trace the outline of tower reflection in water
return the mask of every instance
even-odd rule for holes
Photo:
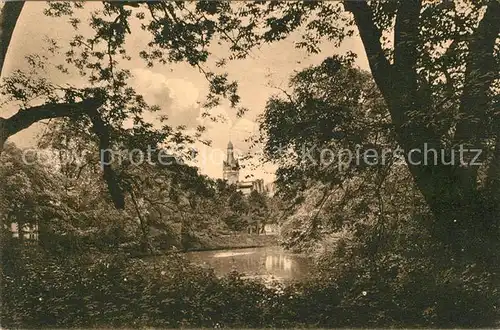
[[[266,255],[265,266],[267,271],[279,270],[290,271],[292,270],[292,259],[289,257],[282,255],[268,255],[267,257]]]

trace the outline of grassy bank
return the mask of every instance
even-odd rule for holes
[[[225,235],[201,238],[197,243],[186,249],[189,251],[199,251],[220,250],[224,249],[247,248],[252,248],[278,245],[278,235],[239,234],[235,234],[233,235]]]

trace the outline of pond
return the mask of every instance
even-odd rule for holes
[[[308,275],[311,263],[308,258],[291,253],[280,247],[274,246],[270,247],[251,248],[211,251],[189,252],[185,254],[188,259],[197,264],[200,264],[214,269],[216,275],[221,276],[225,275],[234,270],[245,275],[246,278],[258,278],[267,282],[272,281],[286,282],[304,280]]]

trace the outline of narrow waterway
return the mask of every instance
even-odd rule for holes
[[[225,275],[234,270],[245,275],[248,278],[259,278],[265,281],[276,281],[283,282],[304,280],[308,275],[311,262],[308,258],[293,254],[277,246],[268,247],[236,249],[217,251],[211,251],[189,252],[185,254],[188,259],[195,263],[203,265],[214,269],[216,275],[221,276]]]

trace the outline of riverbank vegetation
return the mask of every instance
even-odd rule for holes
[[[489,326],[495,322],[498,313],[492,306],[498,299],[498,293],[490,290],[494,275],[486,272],[479,273],[475,267],[464,270],[430,262],[428,258],[410,258],[402,253],[375,259],[359,256],[361,251],[348,248],[327,256],[332,267],[322,269],[318,276],[302,283],[269,287],[258,281],[243,279],[236,273],[220,278],[205,269],[188,263],[181,254],[173,253],[153,263],[119,254],[89,253],[56,257],[34,249],[11,248],[2,254],[2,325],[7,327],[187,327],[311,327],[402,326],[406,327],[425,326],[444,327],[451,326]]]
[[[193,2],[103,2],[90,14],[90,35],[80,35],[82,3],[54,2],[48,5],[47,16],[69,17],[76,34],[68,46],[50,42],[50,51],[64,63],[52,63],[37,54],[29,57],[26,72],[17,71],[2,80],[0,91],[5,100],[21,106],[14,116],[0,119],[0,218],[2,222],[1,313],[3,327],[496,327],[500,318],[500,183],[500,114],[498,110],[500,4],[495,0],[470,3],[403,1],[372,2]],[[277,164],[277,193],[271,197],[255,193],[244,197],[236,188],[200,175],[197,169],[186,164],[197,155],[189,146],[203,139],[204,127],[189,132],[183,127],[172,127],[166,117],[156,126],[146,121],[145,116],[159,111],[128,85],[132,74],[121,65],[135,55],[151,66],[185,61],[205,74],[209,84],[206,111],[225,101],[241,115],[237,85],[224,74],[208,71],[209,47],[213,41],[229,44],[228,57],[217,61],[217,71],[228,61],[241,59],[257,46],[278,41],[295,32],[303,35],[297,46],[317,54],[324,39],[335,46],[358,32],[372,72],[357,68],[354,53],[328,56],[322,63],[294,73],[287,89],[269,99],[260,120],[260,135],[256,142],[264,146],[263,160]],[[171,249],[191,250],[219,244],[224,235],[243,234],[253,227],[258,233],[265,223],[279,223],[284,247],[313,256],[316,264],[309,281],[271,287],[235,273],[218,279],[213,272],[191,264]],[[48,156],[35,159],[6,140],[12,135],[38,121],[51,118],[37,148]],[[127,159],[114,163],[102,150],[113,150],[117,156],[128,150],[152,150],[154,158],[166,150],[169,165]],[[383,150],[401,149],[404,155],[425,146],[445,153],[432,164],[418,164]],[[51,83],[46,70],[51,65],[63,75],[71,72],[87,82],[84,86],[61,86]],[[452,152],[460,146],[482,150],[480,165],[452,163]],[[140,24],[151,39],[147,48],[132,55],[125,42]],[[1,45],[8,45],[16,20],[8,18],[0,31]],[[20,13],[19,4],[6,3],[0,18]],[[166,253],[162,261],[148,262],[137,255]],[[373,151],[368,162],[354,151]],[[85,157],[63,159],[72,150]],[[353,150],[353,158],[337,153],[342,150]],[[2,68],[7,46],[0,57]],[[414,160],[424,160],[422,152]]]

